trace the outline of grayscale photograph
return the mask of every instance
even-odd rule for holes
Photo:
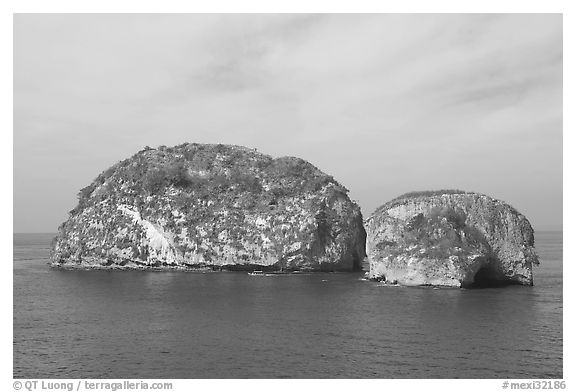
[[[14,13],[13,18],[13,379],[18,380],[48,379],[53,390],[67,387],[57,380],[161,379],[152,389],[171,389],[170,379],[497,379],[494,390],[515,386],[506,379],[542,380],[543,389],[564,389],[563,346],[563,15],[559,13],[388,14],[384,13],[269,14],[183,13],[166,14]],[[87,381],[73,390],[91,390]],[[145,389],[143,380],[132,389]]]

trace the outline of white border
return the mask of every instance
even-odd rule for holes
[[[574,116],[572,111],[574,106],[574,79],[572,70],[576,69],[574,62],[574,27],[576,20],[573,7],[570,1],[510,1],[496,0],[470,2],[441,0],[433,1],[333,1],[327,2],[306,0],[276,2],[255,0],[195,2],[187,1],[133,1],[103,0],[89,3],[69,0],[45,1],[12,1],[3,3],[0,23],[3,60],[0,64],[3,90],[2,99],[2,168],[5,180],[13,176],[12,59],[12,13],[99,12],[151,12],[158,13],[177,12],[254,13],[271,12],[336,12],[353,13],[362,12],[457,13],[462,12],[533,13],[564,13],[564,70],[568,70],[564,75],[564,138],[563,142],[564,176],[564,237],[571,241],[575,235],[570,223],[575,211],[570,199],[573,195],[573,178]],[[470,391],[501,390],[502,380],[282,380],[173,380],[176,391],[186,391],[195,388],[208,388],[221,387],[236,390],[268,390],[272,387],[280,391],[291,391],[301,387],[346,389],[356,387],[396,390],[411,388],[423,390]],[[12,273],[8,270],[1,277],[2,297],[11,299],[2,302],[3,321],[1,347],[2,390],[12,390]],[[571,281],[564,283],[564,376],[569,390],[576,387],[570,369],[574,369],[574,340],[570,331],[574,331]],[[7,262],[12,259],[12,235],[7,226],[13,222],[12,209],[13,182],[9,182],[9,188],[2,192],[3,216],[6,222],[3,228],[3,260]],[[574,251],[569,247],[564,247],[564,277],[574,276]]]

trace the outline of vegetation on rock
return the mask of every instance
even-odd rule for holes
[[[52,261],[57,265],[67,264],[122,265],[126,264],[236,267],[240,265],[263,265],[286,269],[358,269],[364,254],[365,234],[359,207],[349,200],[346,189],[331,177],[304,160],[292,157],[274,158],[241,146],[192,144],[185,143],[174,147],[146,148],[102,172],[91,184],[80,191],[78,204],[61,227],[55,243]]]

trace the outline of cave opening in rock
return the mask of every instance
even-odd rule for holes
[[[495,268],[493,264],[488,264],[477,271],[474,277],[474,281],[465,287],[468,288],[487,288],[502,287],[516,283],[506,278],[499,270]]]

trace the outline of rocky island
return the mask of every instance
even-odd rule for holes
[[[248,148],[238,146],[194,144],[186,143],[175,147],[146,148],[103,172],[89,185],[80,191],[78,204],[70,213],[68,220],[61,225],[52,246],[51,266],[68,268],[207,269],[305,271],[358,271],[365,256],[366,235],[359,206],[347,197],[348,190],[331,177],[304,160],[292,157],[273,158]]]
[[[404,285],[431,285],[461,287],[490,286],[508,284],[533,285],[532,266],[538,264],[538,258],[535,251],[533,230],[527,219],[508,204],[485,195],[468,192],[450,190],[415,192],[403,195],[379,207],[365,222],[367,234],[367,251],[370,264],[369,278]]]

